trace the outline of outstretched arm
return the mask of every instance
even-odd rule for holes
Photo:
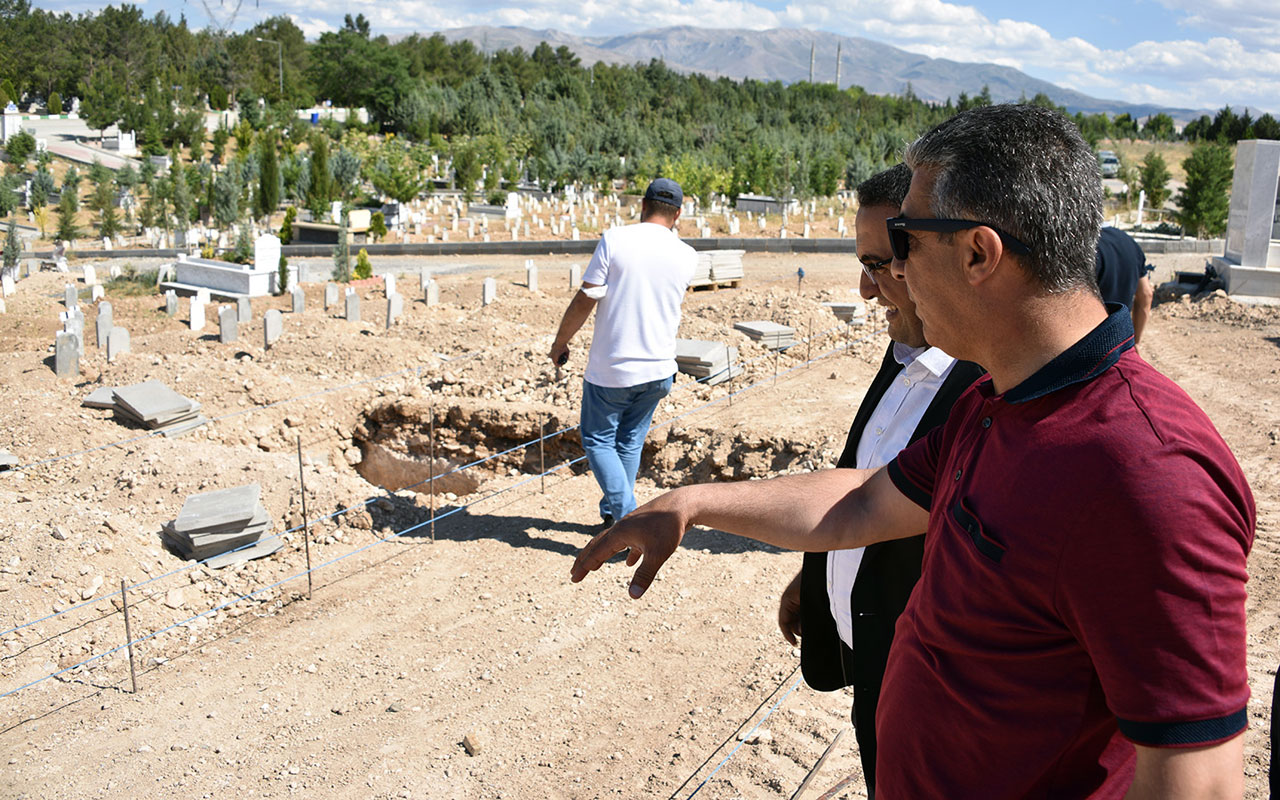
[[[702,525],[788,549],[817,552],[864,546],[875,542],[914,535],[927,528],[927,512],[903,496],[891,482],[885,470],[834,469],[761,481],[695,485],[679,488],[644,505],[587,544],[573,564],[571,578],[576,583],[617,553],[630,548],[627,562],[630,567],[641,561],[629,590],[633,599],[641,596],[692,525]]]
[[[1151,311],[1154,294],[1154,290],[1148,275],[1143,275],[1138,282],[1132,304],[1131,315],[1133,324],[1135,345],[1139,344]]]
[[[567,358],[569,350],[568,344],[584,324],[597,304],[598,300],[587,295],[583,290],[579,290],[572,299],[561,321],[550,351],[549,356],[553,363],[563,363],[562,359]],[[595,284],[584,283],[582,285],[583,289],[596,288]]]

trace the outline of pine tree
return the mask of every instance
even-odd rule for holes
[[[261,149],[259,179],[259,190],[256,197],[258,217],[269,218],[279,204],[280,196],[280,179],[276,139],[274,135],[268,134],[261,137],[260,142]]]
[[[72,242],[80,237],[81,232],[76,222],[77,203],[74,201],[75,193],[64,188],[58,208],[59,218],[57,233],[57,238],[65,243]]]
[[[1191,155],[1182,163],[1186,176],[1186,183],[1176,202],[1179,208],[1179,220],[1185,230],[1196,236],[1218,236],[1225,232],[1229,208],[1228,191],[1232,181],[1233,171],[1232,147],[1225,144],[1203,144],[1195,147]]]
[[[1140,172],[1142,189],[1146,194],[1148,204],[1153,209],[1158,210],[1162,209],[1169,194],[1167,186],[1168,182],[1171,177],[1165,161],[1157,151],[1153,150],[1147,153],[1143,160]]]
[[[328,162],[328,141],[326,135],[320,134],[313,138],[313,148],[310,164],[311,182],[307,205],[317,220],[323,215],[333,195],[332,186],[333,181]]]
[[[351,281],[351,271],[349,247],[347,234],[348,214],[345,204],[341,213],[338,236],[338,243],[334,250],[333,257],[334,262],[333,277],[336,281],[345,283]]]
[[[0,265],[4,274],[15,275],[20,257],[21,246],[16,229],[16,223],[13,217],[10,217],[7,228],[6,240]]]

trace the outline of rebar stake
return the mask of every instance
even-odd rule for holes
[[[133,638],[131,634],[131,627],[127,594],[127,585],[125,579],[121,577],[121,591],[124,621],[126,631],[127,647],[132,687],[132,693],[137,694],[138,690],[137,684],[133,642]]]
[[[539,446],[541,489],[542,494],[546,494],[545,483],[546,472],[545,465],[545,450],[544,446],[545,432],[545,415],[539,415]]]
[[[808,325],[806,363],[806,367],[811,366],[812,360],[811,356],[812,348],[812,316],[810,316],[808,320]]]
[[[306,497],[301,440],[300,436],[296,437],[297,445],[299,476],[302,510],[304,521],[303,527],[304,537],[304,547],[306,559],[308,587],[308,599],[312,599],[313,584],[311,559],[309,543],[309,527],[310,523],[306,506]]]
[[[435,542],[435,489],[434,485],[435,471],[434,405],[430,409],[429,426],[429,460],[430,514],[430,533],[432,542]]]
[[[732,406],[733,389],[733,381],[734,375],[733,370],[732,355],[730,346],[726,343],[726,359],[728,366],[728,379],[729,387],[728,402],[729,406]]]

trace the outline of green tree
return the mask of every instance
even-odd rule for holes
[[[310,172],[311,180],[306,205],[318,220],[324,213],[333,197],[332,176],[329,166],[328,138],[322,134],[318,134],[312,138],[312,152],[310,160]]]
[[[19,201],[17,190],[19,184],[18,175],[0,175],[0,216],[12,215],[18,207]]]
[[[100,139],[105,129],[119,122],[122,114],[122,88],[108,70],[101,69],[88,81],[81,85],[82,100],[80,114],[90,128],[100,130]]]
[[[51,115],[59,115],[63,112],[61,95],[55,91],[49,95],[46,103],[47,113]]]
[[[346,283],[351,280],[351,267],[347,229],[348,225],[348,212],[344,203],[340,217],[338,236],[338,242],[333,251],[333,259],[334,265],[332,276],[335,281]]]
[[[222,164],[225,159],[225,149],[230,137],[230,133],[225,124],[220,124],[214,131],[210,139],[212,146],[211,158],[214,164]]]
[[[258,216],[269,219],[279,204],[281,179],[277,151],[278,147],[275,135],[268,133],[260,138],[260,151],[259,190],[255,198]]]
[[[1,266],[5,274],[15,275],[20,257],[21,247],[14,218],[10,217],[8,222],[5,245],[3,251]]]
[[[192,193],[185,169],[179,160],[175,159],[172,163],[170,175],[170,200],[178,227],[182,230],[186,230],[192,218]]]
[[[79,186],[81,181],[81,177],[75,167],[71,166],[64,174],[62,190],[62,196],[64,199],[69,198],[70,207],[73,212],[79,210]]]
[[[99,232],[102,237],[111,238],[119,234],[121,230],[119,215],[113,203],[109,202],[99,210]]]
[[[453,155],[453,165],[457,187],[467,201],[471,200],[483,171],[483,167],[476,145],[471,142],[466,142],[455,148]]]
[[[349,200],[354,197],[359,186],[358,181],[360,173],[361,160],[356,154],[344,147],[340,147],[333,154],[330,164],[334,188],[339,199]]]
[[[95,157],[87,174],[88,179],[96,186],[100,186],[104,183],[110,183],[112,179],[112,174],[110,170],[101,164],[101,162]]]
[[[402,203],[406,203],[416,198],[422,191],[423,183],[416,175],[411,165],[401,163],[389,164],[383,161],[374,170],[370,176],[371,182],[376,190],[384,196]]]
[[[1220,235],[1225,231],[1229,207],[1229,191],[1233,174],[1233,156],[1231,147],[1221,143],[1196,145],[1189,157],[1181,163],[1187,176],[1185,186],[1176,200],[1179,210],[1178,218],[1184,229],[1198,237]]]
[[[1157,151],[1153,150],[1147,153],[1143,160],[1140,175],[1141,188],[1145,192],[1149,206],[1156,210],[1162,209],[1169,196],[1168,183],[1171,176],[1164,159]]]
[[[277,294],[284,294],[288,282],[289,272],[287,259],[282,253],[279,258],[277,269]]]
[[[220,229],[226,230],[238,220],[240,215],[240,187],[238,177],[232,169],[220,174],[214,182],[213,187],[213,203],[212,212],[215,223]]]
[[[77,204],[74,200],[75,192],[64,190],[58,207],[59,219],[57,231],[57,239],[68,243],[72,242],[80,237],[81,231],[76,222]]]
[[[282,244],[287,244],[291,243],[293,235],[293,224],[296,218],[297,210],[295,206],[289,206],[286,210],[279,233]]]
[[[30,207],[33,211],[48,204],[49,195],[55,190],[54,178],[44,167],[38,167],[35,172],[32,181],[30,193]]]
[[[1175,124],[1171,116],[1163,112],[1149,116],[1143,126],[1143,134],[1148,138],[1160,141],[1167,141],[1172,139],[1175,133]]]
[[[371,216],[370,222],[369,233],[375,241],[379,241],[387,235],[388,231],[382,211],[374,211]]]
[[[12,136],[6,146],[5,151],[10,162],[22,168],[30,155],[36,151],[37,144],[34,136],[26,131],[22,131]]]

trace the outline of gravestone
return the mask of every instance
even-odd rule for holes
[[[403,297],[397,293],[393,293],[387,297],[387,305],[386,326],[389,330],[394,323],[403,313]]]
[[[811,234],[810,222],[805,222],[803,229],[802,236],[804,238],[810,238]]]
[[[295,287],[291,292],[291,309],[292,313],[299,314],[303,313],[305,309],[305,295],[303,291],[300,287]]]
[[[427,284],[431,279],[431,273],[427,267],[422,267],[419,272],[420,286],[420,291],[425,292]]]
[[[57,333],[55,341],[55,376],[60,377],[72,377],[80,374],[79,364],[80,350],[79,337],[74,333],[65,331]]]
[[[113,308],[109,302],[104,301],[98,305],[96,321],[96,344],[99,349],[107,347],[108,340],[108,336],[113,326]]]
[[[206,287],[202,287],[197,290],[196,297],[202,304],[208,305],[212,302],[210,290]]]
[[[538,269],[531,259],[526,261],[526,284],[530,292],[538,292]]]
[[[269,348],[279,339],[282,334],[282,315],[280,311],[275,309],[271,309],[266,312],[264,316],[264,347]]]
[[[237,314],[236,310],[229,306],[220,306],[218,314],[220,330],[220,343],[227,344],[235,342],[238,337]]]
[[[384,287],[385,295],[388,297],[396,293],[396,277],[392,274],[387,274],[383,276],[384,278]]]
[[[345,298],[345,319],[350,322],[360,322],[360,298],[352,288],[348,288]]]
[[[569,272],[569,287],[570,291],[576,291],[581,283],[581,267],[577,264],[571,264]]]
[[[86,264],[83,268],[83,281],[87,286],[91,286],[97,284],[95,268],[91,265]]]
[[[6,298],[15,294],[15,285],[13,277],[6,272],[0,279],[0,297]]]
[[[496,279],[489,277],[484,279],[482,286],[482,306],[486,306],[492,303],[496,299],[497,291]]]
[[[176,293],[174,290],[168,290],[165,294],[165,314],[171,317],[176,315],[178,311],[178,301]]]
[[[327,312],[330,308],[338,303],[339,295],[338,287],[334,284],[330,283],[325,285],[324,296],[324,310]]]
[[[247,323],[251,322],[252,316],[252,309],[250,299],[246,297],[239,297],[236,302],[237,323]]]
[[[66,284],[64,288],[64,306],[68,309],[72,309],[78,306],[78,293],[75,287],[70,284]]]
[[[424,288],[424,299],[427,306],[430,307],[439,303],[439,284],[433,279],[428,279]]]
[[[205,304],[197,298],[192,298],[190,305],[189,325],[191,331],[200,331],[204,329],[206,323]]]
[[[110,331],[107,342],[107,355],[108,361],[114,362],[119,354],[130,352],[130,337],[127,329],[120,327],[113,327]]]
[[[277,273],[281,253],[281,243],[278,237],[267,232],[257,237],[254,243],[254,260],[253,269],[258,270],[270,270]]]
[[[0,298],[0,314],[6,313],[6,305],[4,300]]]
[[[102,247],[105,252],[111,252],[113,249],[113,243],[109,237],[102,237]]]
[[[1280,140],[1241,140],[1237,145],[1225,245],[1223,256],[1212,258],[1212,265],[1222,277],[1228,293],[1275,298],[1280,297]]]
[[[100,284],[96,284],[91,287],[91,302],[96,302],[105,297],[105,292],[104,287]]]

